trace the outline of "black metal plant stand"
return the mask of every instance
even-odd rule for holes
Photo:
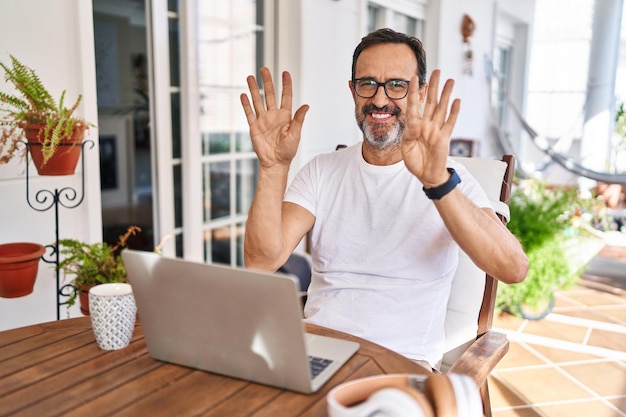
[[[45,246],[51,253],[42,255],[42,260],[47,263],[55,264],[56,284],[57,321],[60,319],[61,306],[66,305],[67,301],[62,300],[62,297],[69,297],[76,291],[72,284],[61,285],[59,265],[60,262],[58,249],[59,245],[59,206],[71,209],[78,207],[84,199],[85,175],[84,149],[87,144],[93,149],[94,143],[90,140],[85,140],[81,145],[83,154],[81,156],[81,187],[80,192],[71,187],[67,187],[51,190],[43,189],[34,193],[34,201],[31,201],[31,194],[29,180],[29,153],[28,148],[26,154],[26,197],[28,205],[35,210],[41,212],[45,212],[54,207],[55,229],[55,243]],[[61,144],[58,146],[76,146],[69,144]],[[30,145],[25,142],[27,147]]]

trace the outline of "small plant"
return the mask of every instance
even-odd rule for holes
[[[575,266],[579,263],[568,250],[569,239],[601,223],[601,212],[597,208],[597,204],[580,197],[576,189],[559,188],[549,189],[539,180],[527,180],[513,191],[509,203],[511,219],[507,227],[520,241],[529,259],[529,269],[525,280],[517,284],[508,285],[503,283],[499,283],[496,301],[497,308],[519,315],[518,307],[525,305],[533,309],[537,308],[552,297],[555,290],[564,289],[575,284],[585,267]]]
[[[19,142],[23,137],[23,130],[28,126],[37,126],[41,127],[38,139],[42,147],[44,165],[56,151],[62,141],[71,139],[75,128],[87,129],[89,124],[79,117],[75,116],[75,112],[81,102],[82,96],[78,96],[76,100],[70,107],[66,107],[65,102],[66,90],[63,91],[57,104],[43,84],[36,72],[22,63],[14,56],[10,54],[11,66],[0,62],[0,67],[4,70],[6,82],[12,84],[17,93],[13,94],[0,91],[0,112],[4,113],[0,118],[0,164],[9,162],[17,153]]]
[[[89,244],[73,239],[59,239],[59,255],[63,258],[59,263],[58,268],[63,271],[64,277],[68,275],[75,275],[72,284],[74,290],[67,302],[68,306],[73,305],[80,288],[106,283],[128,282],[126,272],[120,252],[122,248],[126,247],[128,239],[142,230],[137,226],[130,226],[124,235],[120,235],[117,243],[113,247],[105,242],[100,242]]]

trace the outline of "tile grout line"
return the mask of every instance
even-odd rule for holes
[[[599,401],[612,410],[619,413],[620,417],[626,417],[626,413],[623,412],[609,401],[607,397],[616,398],[623,398],[615,395],[604,397],[569,373],[563,369],[563,365],[568,364],[573,365],[592,362],[606,362],[607,360],[600,359],[581,361],[572,361],[565,363],[555,363],[551,360],[524,342],[517,342],[523,348],[536,357],[544,362],[544,364],[529,366],[523,366],[501,370],[494,370],[492,376],[520,400],[524,402],[525,406],[519,406],[497,407],[491,411],[506,411],[518,409],[527,409],[529,408],[541,416],[545,416],[535,407],[546,406],[555,406],[580,402]],[[500,372],[505,373],[509,371],[534,369],[553,369],[592,396],[590,398],[571,400],[567,400],[547,401],[539,403],[529,403],[525,396],[499,375]]]
[[[626,334],[626,326],[614,323],[609,323],[581,318],[573,317],[556,313],[552,313],[547,315],[544,319],[551,322],[559,323],[582,327],[587,327],[593,329],[603,330],[622,334]]]
[[[555,363],[528,345],[524,345],[528,350],[540,358],[554,365],[556,371],[576,385],[578,386],[606,405],[609,408],[621,414],[622,417],[626,417],[626,414],[625,414],[603,396],[588,386],[573,375],[566,371],[563,367],[564,363]],[[573,400],[564,400],[564,402],[559,403],[571,403]]]
[[[524,395],[507,381],[500,376],[498,370],[494,370],[491,375],[501,384],[505,387],[522,402],[524,403],[524,406],[513,406],[496,408],[496,410],[504,410],[504,411],[520,409],[529,409],[535,412],[540,417],[546,417],[540,410],[535,407],[535,404],[531,403]],[[543,364],[534,366],[538,368],[555,368],[554,362],[544,356],[525,343],[521,342],[517,342],[520,346],[538,359],[544,362]],[[528,369],[532,367],[524,366],[526,367],[519,367],[516,369]],[[528,321],[529,320],[525,320],[524,328]]]
[[[503,329],[496,329],[496,331],[506,334],[510,341],[523,342],[561,349],[603,357],[620,361],[626,361],[626,352],[624,352],[588,345],[583,345],[579,343],[571,342],[540,336]]]
[[[519,405],[500,407],[493,408],[491,412],[498,412],[530,409],[536,413],[541,417],[547,417],[537,407],[546,407],[564,405],[591,402],[601,400],[601,402],[607,406],[610,410],[615,412],[618,417],[626,417],[626,413],[625,413],[608,401],[607,401],[605,397],[599,398],[576,399],[557,401],[550,401],[535,403],[533,404],[527,403],[523,405]],[[623,398],[619,396],[611,396],[611,398]]]

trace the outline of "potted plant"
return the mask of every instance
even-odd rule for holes
[[[19,61],[15,56],[11,55],[11,64],[0,63],[0,67],[4,70],[6,82],[12,85],[17,93],[0,92],[1,114],[0,119],[0,164],[8,162],[18,154],[19,141],[26,137],[30,154],[40,175],[64,175],[73,174],[78,161],[85,132],[90,124],[75,114],[82,98],[80,94],[69,108],[65,103],[66,90],[63,91],[57,103],[43,84],[36,72]]]
[[[17,242],[13,243],[0,244],[0,297],[9,298],[21,297],[30,294],[33,290],[38,271],[39,262],[41,257],[45,251],[45,247],[41,244],[26,242]]]
[[[529,269],[525,280],[520,283],[508,285],[503,283],[499,284],[495,305],[500,309],[528,319],[540,319],[549,313],[554,305],[554,290],[567,288],[575,284],[591,259],[604,245],[600,232],[595,229],[606,217],[602,202],[594,199],[582,198],[576,190],[562,187],[549,189],[545,184],[535,179],[525,181],[512,192],[509,204],[511,216],[508,228],[520,241],[529,259]]]
[[[59,256],[63,258],[58,265],[64,276],[73,275],[74,279],[71,283],[73,289],[67,302],[68,307],[74,305],[77,297],[79,297],[81,312],[85,315],[89,315],[88,296],[89,289],[95,285],[106,283],[128,282],[126,272],[120,252],[122,248],[126,247],[130,236],[134,235],[142,230],[137,226],[130,226],[124,234],[120,235],[116,244],[112,246],[105,242],[100,242],[89,244],[73,239],[59,239]]]

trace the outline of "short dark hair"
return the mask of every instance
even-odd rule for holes
[[[420,85],[426,83],[426,54],[422,43],[418,38],[401,33],[388,28],[382,28],[370,33],[363,38],[354,51],[352,63],[352,79],[355,80],[355,74],[356,62],[363,50],[375,45],[389,43],[406,44],[413,50],[418,64],[418,77]]]

